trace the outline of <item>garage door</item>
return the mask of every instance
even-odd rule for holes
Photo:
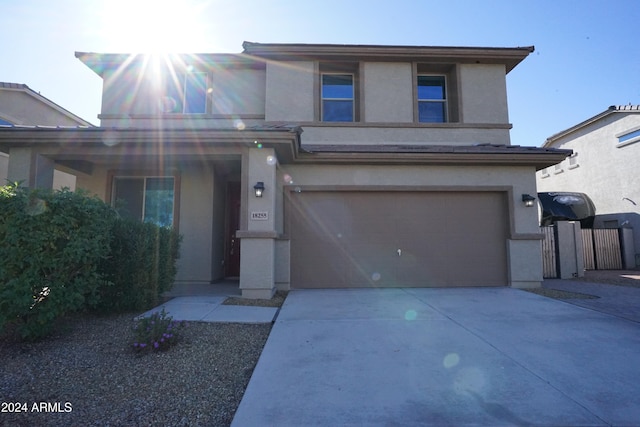
[[[507,228],[505,195],[499,192],[309,192],[291,193],[287,214],[287,226],[290,237],[291,261],[291,288],[491,286],[507,285],[506,233]]]

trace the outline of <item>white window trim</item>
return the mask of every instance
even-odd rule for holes
[[[637,142],[640,142],[640,135],[639,135],[623,142],[617,142],[616,147],[619,148],[625,147],[625,146],[633,144]],[[634,132],[640,131],[640,126],[637,126],[619,133],[613,136],[615,136],[619,141],[619,138]]]

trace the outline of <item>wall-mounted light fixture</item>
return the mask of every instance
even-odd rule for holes
[[[536,198],[528,194],[522,194],[522,200],[524,203],[526,207],[533,207],[535,202]]]
[[[259,181],[254,186],[255,196],[258,197],[262,197],[265,189],[264,182]]]

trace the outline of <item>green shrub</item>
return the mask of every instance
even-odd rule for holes
[[[116,216],[115,211],[102,201],[81,192],[33,190],[21,188],[16,184],[0,187],[0,331],[9,323],[16,322],[18,330],[24,339],[38,339],[49,333],[56,319],[66,314],[98,303],[99,289],[107,284],[98,268],[108,256],[111,244],[111,232]]]
[[[179,330],[186,326],[186,322],[174,321],[171,316],[168,316],[163,307],[162,312],[157,312],[147,317],[140,318],[136,323],[134,330],[134,339],[133,346],[134,350],[139,352],[150,351],[160,351],[165,350],[176,344],[178,338]]]
[[[103,264],[102,270],[111,285],[101,289],[101,298],[100,309],[104,311],[122,311],[145,310],[157,305],[162,294],[171,289],[176,273],[176,262],[179,255],[180,237],[173,229],[130,220],[120,219],[114,223],[110,257]]]

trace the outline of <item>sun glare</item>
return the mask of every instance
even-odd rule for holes
[[[189,52],[194,51],[194,46],[200,43],[203,36],[201,16],[206,3],[201,1],[190,0],[116,0],[103,3],[103,36],[112,51],[150,53]]]

